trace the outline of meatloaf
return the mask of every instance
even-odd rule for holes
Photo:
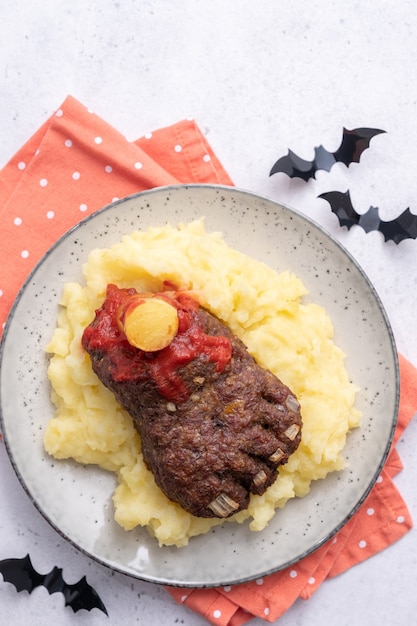
[[[199,517],[227,517],[248,507],[250,494],[262,494],[277,478],[279,467],[285,463],[300,443],[302,422],[299,403],[290,389],[268,370],[259,366],[240,339],[235,336],[227,326],[198,304],[196,298],[186,292],[172,290],[160,293],[177,309],[179,323],[177,334],[168,346],[158,352],[144,352],[130,344],[120,324],[120,309],[126,301],[137,293],[134,289],[121,289],[109,284],[103,305],[96,312],[95,318],[83,332],[82,345],[90,356],[93,370],[103,384],[111,390],[122,407],[130,414],[141,437],[143,457],[157,484],[170,499],[178,503],[188,512]]]

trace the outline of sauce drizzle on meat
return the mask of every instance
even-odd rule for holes
[[[138,382],[149,377],[154,381],[160,394],[167,400],[176,403],[184,402],[189,396],[191,391],[178,374],[178,370],[203,354],[215,365],[217,372],[222,372],[231,359],[232,351],[231,342],[227,337],[219,335],[209,335],[204,332],[200,318],[196,315],[200,304],[187,292],[162,292],[153,295],[165,300],[177,309],[178,317],[178,331],[172,342],[165,349],[155,352],[144,352],[131,345],[120,327],[120,311],[125,309],[130,299],[138,297],[135,289],[121,289],[111,284],[107,286],[106,298],[100,310],[96,312],[95,322],[84,330],[82,342],[84,349],[111,354],[111,366],[113,379],[118,382]]]
[[[102,383],[111,390],[122,407],[130,414],[141,437],[143,457],[157,484],[167,496],[193,515],[201,517],[228,517],[248,506],[251,493],[261,495],[277,479],[279,466],[285,463],[300,443],[302,422],[298,400],[289,388],[273,374],[256,363],[241,340],[234,335],[229,328],[203,308],[188,292],[169,291],[154,295],[176,306],[178,314],[178,332],[168,346],[156,352],[145,352],[130,344],[120,323],[123,309],[130,298],[138,298],[135,289],[120,289],[114,285],[109,285],[104,303],[89,326],[84,331],[81,343],[90,356],[93,369]]]

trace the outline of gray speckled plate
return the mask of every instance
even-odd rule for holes
[[[19,294],[6,325],[1,350],[1,415],[3,434],[15,471],[33,502],[54,528],[81,550],[111,568],[151,582],[185,586],[210,586],[232,584],[260,577],[291,564],[317,548],[345,524],[365,498],[375,481],[386,458],[396,423],[399,392],[399,379],[396,352],[389,323],[376,293],[361,269],[343,248],[319,227],[298,213],[269,200],[229,187],[193,185],[159,188],[115,202],[82,222],[56,243],[34,270]],[[43,350],[55,327],[59,298],[65,281],[82,281],[81,267],[91,249],[110,245],[135,229],[158,225],[191,221],[205,215],[207,231],[222,230],[229,245],[265,262],[277,270],[290,269],[303,280],[313,300],[326,308],[335,326],[335,340],[347,355],[346,364],[353,381],[361,387],[357,405],[363,412],[363,426],[349,435],[345,451],[350,467],[314,484],[310,494],[302,499],[290,501],[261,533],[249,532],[247,525],[227,524],[191,541],[186,548],[160,548],[144,529],[124,532],[114,521],[111,502],[114,480],[107,472],[69,462],[54,462],[44,453],[42,441],[43,431],[53,412],[46,372],[47,358]]]

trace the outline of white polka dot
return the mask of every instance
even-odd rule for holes
[[[73,146],[71,145],[73,145],[71,140],[69,139],[66,140],[64,145],[69,148]]]
[[[147,139],[151,139],[152,137],[152,132],[149,132],[147,133],[143,136]]]
[[[213,617],[217,619],[219,619],[220,618],[222,614],[220,610],[217,609],[213,611]]]
[[[383,477],[380,475],[377,479],[376,481],[377,483],[381,483],[383,481]]]
[[[72,178],[75,180],[79,180],[81,175],[80,176],[80,172],[76,171],[74,173],[73,171]]]
[[[405,519],[405,517],[403,516],[398,516],[396,521],[399,523],[404,523]]]
[[[0,297],[4,296],[3,295],[3,291],[1,289],[0,291]]]
[[[181,602],[185,602],[186,598],[187,600],[187,595],[183,595],[181,598]]]
[[[178,153],[182,151],[182,146],[178,144],[174,146],[174,151]]]
[[[113,199],[112,197],[112,202],[115,202],[119,200],[119,197],[114,197]]]
[[[23,250],[21,253],[21,257],[24,258],[28,258],[29,256],[29,251],[27,250]]]
[[[79,207],[79,208],[81,212],[85,212],[86,211],[88,207],[87,208],[87,204],[82,203]]]
[[[95,137],[94,142],[97,144],[101,144],[103,140],[102,139],[100,136],[96,136],[98,137]]]
[[[296,578],[298,574],[296,570],[291,570],[289,574],[291,578]]]
[[[63,112],[62,109],[58,109],[56,112],[56,116],[58,117],[62,117],[63,116]]]
[[[308,580],[308,584],[313,585],[315,584],[316,580],[314,577],[310,577]]]
[[[108,165],[106,167],[105,165],[105,170],[107,173],[111,173],[113,169],[112,166]]]
[[[375,512],[373,508],[368,508],[367,511],[367,515],[370,516],[374,515]]]
[[[208,162],[212,161],[211,160],[211,158],[209,154],[205,154],[203,157],[203,161]]]
[[[40,152],[40,151],[38,148],[35,153],[35,156],[38,156]]]
[[[135,162],[134,167],[138,170],[142,169],[143,165],[141,162]]]
[[[95,113],[94,112],[92,109],[88,108],[87,107],[87,112],[91,114]]]
[[[360,542],[359,540],[358,546],[362,549],[366,547],[367,543],[365,540],[361,540]]]
[[[53,211],[49,211],[46,213],[46,217],[49,219],[53,219],[55,215]]]
[[[223,589],[226,593],[231,591],[231,586],[225,586]]]
[[[266,607],[263,612],[264,612],[265,615],[268,616],[270,612],[270,609],[267,607]]]
[[[48,183],[47,179],[44,178],[40,180],[39,183],[41,187],[46,187]]]
[[[17,166],[19,170],[23,170],[27,167],[26,166],[25,162],[21,161],[20,161]]]
[[[256,584],[259,586],[263,585],[264,583],[264,582],[263,578],[259,578],[256,580]]]
[[[336,535],[333,539],[332,543],[335,544],[336,544],[338,540],[337,536]]]
[[[14,220],[14,224],[17,226],[20,226],[22,223],[22,219],[20,217],[16,217]]]

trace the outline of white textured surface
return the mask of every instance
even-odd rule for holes
[[[417,241],[407,240],[398,245],[383,242],[379,233],[366,234],[359,228],[341,230],[327,203],[316,197],[325,191],[350,189],[354,206],[363,213],[371,204],[380,208],[383,219],[391,219],[408,207],[417,214],[415,173],[417,136],[417,85],[415,79],[417,12],[412,0],[382,0],[378,3],[306,0],[273,2],[264,0],[154,1],[15,0],[0,6],[0,51],[2,63],[0,98],[0,163],[1,167],[70,93],[130,138],[193,115],[237,185],[296,207],[323,225],[349,249],[373,281],[391,319],[399,350],[417,365],[417,339],[415,316],[417,277]],[[11,585],[0,584],[0,615],[14,625],[130,624],[201,626],[207,622],[172,601],[163,588],[111,574],[62,541],[35,510],[14,475],[2,445],[0,449],[0,559],[30,551],[36,567],[45,572],[58,564],[70,583],[85,575],[102,597],[112,617],[108,619],[98,611],[73,613],[64,607],[61,593],[50,596],[42,587],[29,596],[17,593]],[[299,601],[278,621],[280,626],[317,625],[327,621],[335,626],[387,624],[414,625],[417,606],[414,577],[417,567],[417,534],[414,529],[394,546],[337,578],[326,582],[309,602]],[[314,146],[322,144],[330,150],[338,148],[343,127],[369,126],[385,129],[388,133],[375,138],[357,166],[337,165],[306,184],[281,175],[267,176],[275,160],[291,149],[304,158],[312,158]],[[406,469],[395,479],[413,515],[417,519],[416,469],[417,421],[412,422],[398,448]]]

